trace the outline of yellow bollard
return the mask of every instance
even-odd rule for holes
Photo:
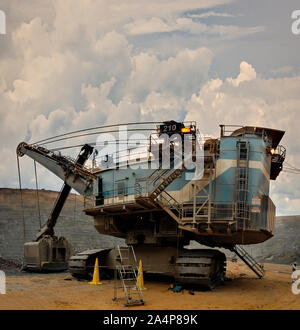
[[[96,260],[94,268],[93,278],[92,282],[89,282],[89,284],[98,285],[103,284],[100,282],[99,273],[98,258],[96,258]]]
[[[138,271],[137,281],[136,286],[140,288],[140,290],[146,290],[145,286],[144,288],[143,272],[142,265],[142,261],[140,260]]]

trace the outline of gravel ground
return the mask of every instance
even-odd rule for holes
[[[263,280],[257,279],[254,274],[243,265],[235,263],[229,263],[226,274],[228,279],[225,284],[216,288],[212,291],[194,291],[192,296],[188,289],[178,294],[168,290],[171,283],[163,282],[145,281],[146,289],[143,293],[146,302],[145,306],[130,307],[130,309],[151,310],[199,310],[220,309],[224,310],[237,309],[250,309],[254,310],[261,309],[267,310],[271,309],[300,310],[300,295],[294,295],[291,290],[291,270],[289,266],[265,264],[266,274]],[[102,280],[103,284],[98,286],[89,285],[87,281],[79,281],[72,278],[67,272],[59,274],[31,274],[24,276],[7,276],[7,288],[5,295],[0,295],[0,309],[5,310],[15,309],[38,310],[85,310],[118,310],[127,309],[124,305],[123,291],[118,289],[118,301],[112,301],[114,293],[114,280]]]

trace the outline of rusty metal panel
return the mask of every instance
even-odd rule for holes
[[[190,274],[204,275],[208,276],[210,273],[210,267],[190,267],[186,266],[180,267],[182,266],[177,266],[176,268],[179,275]]]

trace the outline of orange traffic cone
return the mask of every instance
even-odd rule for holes
[[[103,284],[100,282],[99,273],[98,258],[96,258],[96,260],[94,268],[93,278],[92,282],[89,282],[89,284],[98,285]]]

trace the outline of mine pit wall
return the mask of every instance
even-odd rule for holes
[[[63,236],[67,238],[72,246],[73,254],[87,249],[102,248],[112,248],[118,244],[125,245],[124,240],[105,235],[100,235],[94,227],[92,217],[85,215],[82,211],[84,207],[84,201],[82,197],[74,194],[70,194],[55,227],[55,232],[56,236]],[[20,190],[0,188],[0,257],[9,260],[22,261],[24,253],[23,245],[24,241],[24,236],[22,214],[20,195]],[[26,241],[32,241],[39,230],[39,220],[36,191],[25,189],[23,191],[25,230]],[[58,193],[52,191],[40,190],[39,195],[42,227],[45,224],[50,213]]]
[[[94,227],[92,217],[86,215],[81,211],[84,207],[84,201],[82,197],[71,193],[63,209],[55,230],[57,236],[64,236],[69,240],[72,245],[74,253],[87,249],[98,248],[110,248],[119,244],[124,245],[124,240],[104,235],[100,235]],[[289,264],[295,260],[300,265],[300,216],[289,216],[284,217],[277,217],[275,223],[275,236],[262,244],[244,246],[258,261],[274,263]],[[23,244],[24,240],[20,194],[19,190],[15,189],[0,188],[0,257],[10,260],[22,261],[23,257]],[[26,234],[27,241],[32,240],[39,229],[39,219],[38,215],[36,190],[24,190],[23,193]],[[51,191],[39,190],[40,207],[42,216],[42,225],[46,222],[58,193]],[[199,244],[193,241],[189,247],[192,248],[199,248]],[[229,260],[234,255],[226,250],[221,250],[226,253]]]

